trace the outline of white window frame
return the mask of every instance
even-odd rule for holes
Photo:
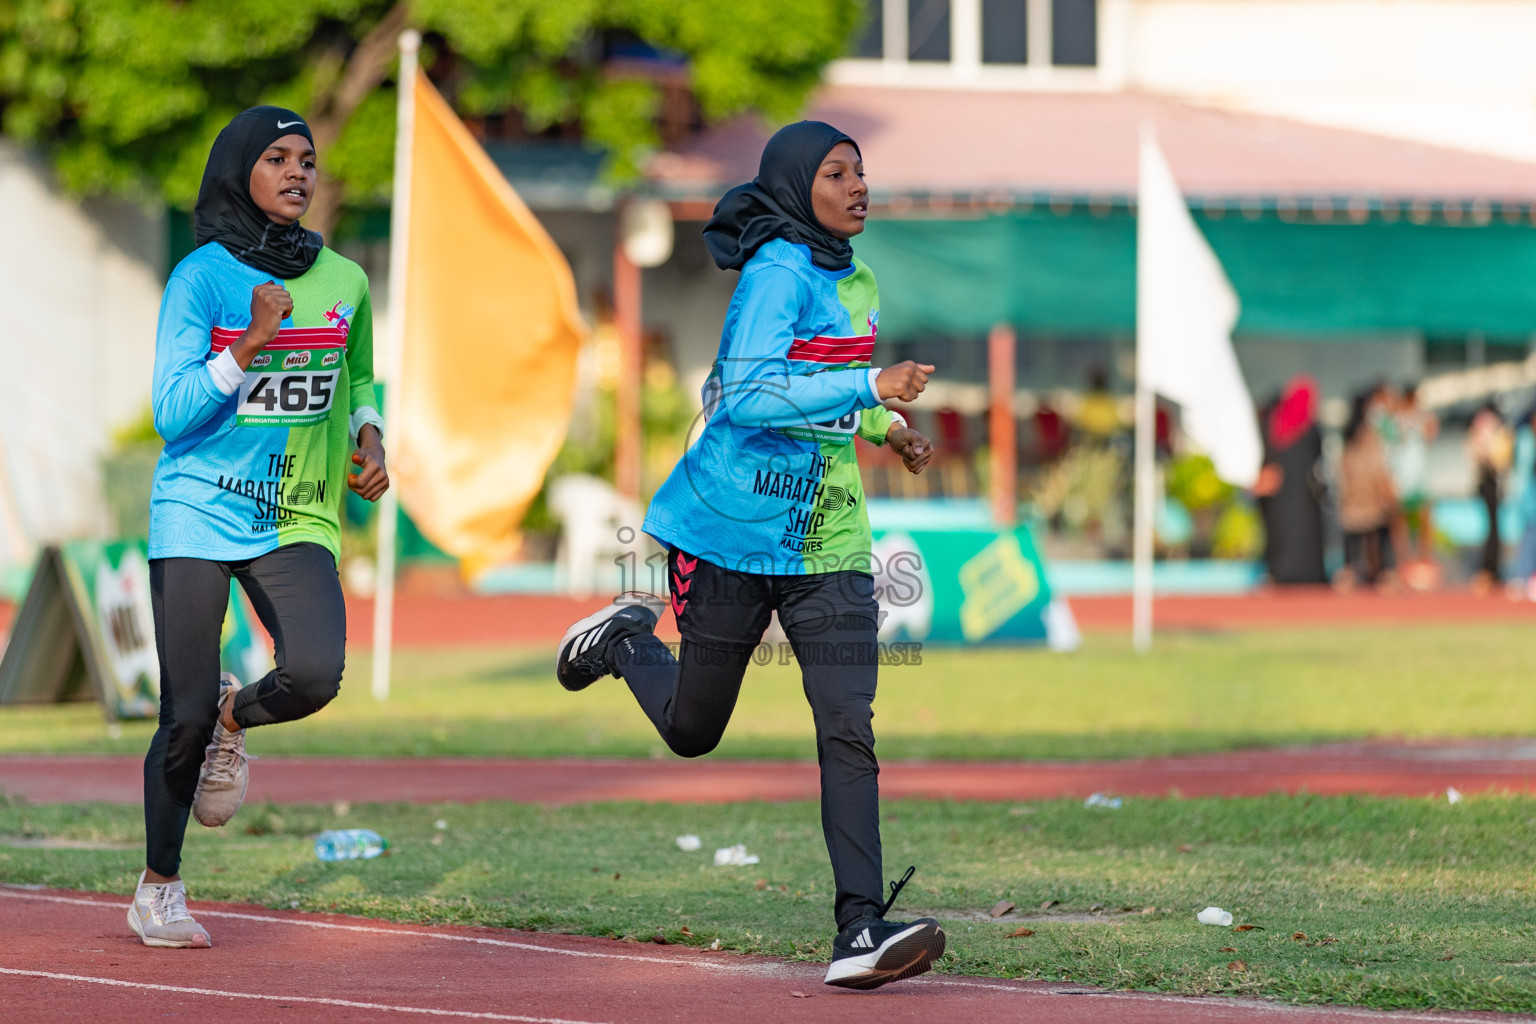
[[[977,88],[1006,90],[1107,91],[1123,80],[1123,46],[1117,45],[1130,16],[1131,0],[1097,0],[1097,64],[1093,67],[1056,66],[1052,62],[1052,0],[1026,0],[1028,62],[1020,65],[985,64],[982,60],[982,0],[950,0],[950,61],[912,61],[908,59],[908,0],[882,0],[882,58],[844,58],[830,63],[826,77],[829,84],[898,86],[920,88]]]

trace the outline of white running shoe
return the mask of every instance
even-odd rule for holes
[[[168,948],[210,948],[212,944],[207,931],[193,919],[187,909],[185,888],[181,880],[163,884],[150,884],[145,882],[145,872],[141,874],[135,893],[127,912],[128,924],[146,946]]]
[[[228,732],[220,721],[207,747],[192,805],[192,812],[197,821],[206,827],[220,827],[232,818],[242,804],[248,785],[248,757],[243,748],[244,729]],[[222,673],[220,689],[220,708],[227,693],[241,689],[241,682],[230,673]]]

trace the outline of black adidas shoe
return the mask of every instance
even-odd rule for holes
[[[924,918],[908,923],[886,921],[882,918],[872,918],[843,930],[834,940],[832,961],[824,980],[825,984],[854,989],[870,989],[927,972],[947,948],[945,934],[935,919]]]
[[[917,869],[913,866],[908,868],[900,879],[890,884],[890,895],[877,914],[843,930],[834,940],[832,961],[824,980],[826,984],[848,988],[869,990],[926,972],[943,955],[946,945],[945,935],[937,921],[927,917],[908,923],[886,921],[885,917]]]
[[[558,648],[556,674],[561,686],[571,691],[582,690],[604,676],[612,674],[607,662],[607,652],[612,642],[623,637],[654,631],[663,602],[649,594],[624,594],[606,607],[574,624],[563,637]]]

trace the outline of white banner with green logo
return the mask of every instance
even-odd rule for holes
[[[1011,530],[875,531],[872,551],[877,593],[881,608],[880,639],[965,643],[1046,644],[1058,650],[1075,650],[1080,637],[1066,601],[1053,597],[1044,564],[1029,528],[1022,526]]]
[[[142,541],[77,541],[43,551],[0,662],[0,704],[97,699],[109,719],[155,717],[159,709],[160,675],[155,643],[147,551]],[[245,602],[233,585],[221,637],[221,668],[249,681],[264,675],[272,663],[266,644],[256,635]]]

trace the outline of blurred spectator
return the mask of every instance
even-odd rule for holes
[[[1172,459],[1174,452],[1174,416],[1177,406],[1159,397],[1155,397],[1154,432],[1156,457],[1160,460]]]
[[[1536,405],[1532,405],[1523,415],[1517,423],[1509,492],[1520,513],[1522,531],[1517,550],[1513,573],[1506,590],[1512,599],[1536,600]]]
[[[1122,430],[1124,425],[1120,417],[1118,400],[1109,390],[1108,373],[1101,367],[1095,367],[1090,373],[1088,390],[1081,398],[1077,413],[1077,426],[1090,440],[1100,443],[1107,442]]]
[[[934,451],[934,460],[946,497],[965,497],[971,493],[970,475],[974,452],[967,433],[965,419],[960,412],[950,405],[938,409],[935,418],[936,433]]]
[[[1064,455],[1069,445],[1069,428],[1064,418],[1046,401],[1042,399],[1038,405],[1033,416],[1035,443],[1033,451],[1034,461],[1041,464],[1054,463]]]
[[[1389,446],[1393,475],[1401,502],[1402,528],[1397,535],[1401,538],[1404,561],[1417,564],[1405,566],[1405,575],[1410,583],[1431,584],[1434,578],[1432,505],[1427,492],[1427,450],[1438,434],[1438,419],[1418,403],[1417,384],[1409,384],[1397,399],[1392,417],[1393,434]]]
[[[1313,377],[1299,374],[1290,381],[1282,395],[1272,404],[1264,418],[1264,463],[1254,489],[1266,533],[1265,562],[1270,579],[1277,584],[1326,584],[1322,503],[1325,491],[1318,469],[1322,456],[1322,437],[1315,422],[1319,390]]]
[[[1390,581],[1395,562],[1390,535],[1391,523],[1398,510],[1398,501],[1385,448],[1375,425],[1380,389],[1356,395],[1345,431],[1345,444],[1339,468],[1340,496],[1339,519],[1344,533],[1345,563],[1337,582],[1344,588],[1358,581],[1370,584]]]
[[[1467,453],[1476,473],[1478,495],[1483,501],[1487,515],[1488,525],[1478,570],[1473,579],[1473,591],[1480,594],[1487,594],[1500,579],[1501,539],[1499,535],[1498,514],[1502,476],[1509,469],[1513,454],[1513,441],[1496,405],[1490,401],[1474,415],[1466,440]]]

